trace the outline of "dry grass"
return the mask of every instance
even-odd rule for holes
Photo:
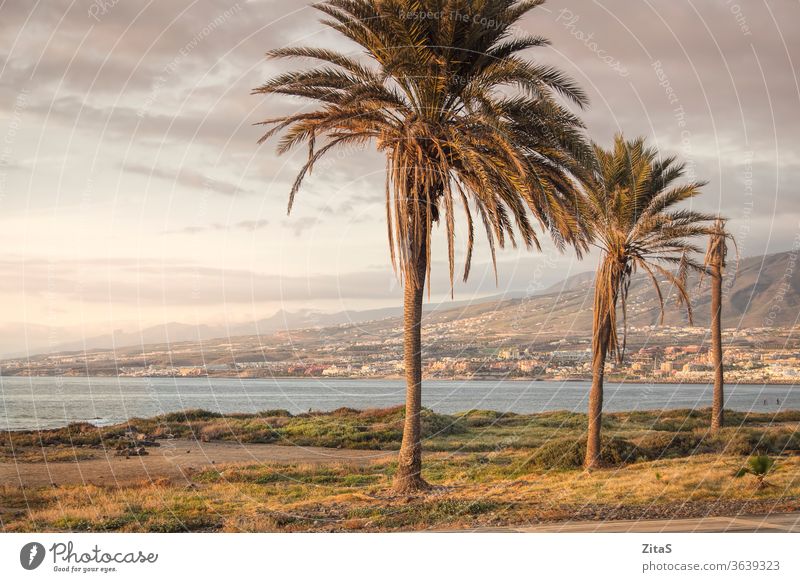
[[[726,413],[726,428],[716,437],[708,433],[710,410],[615,412],[604,417],[604,433],[608,439],[606,458],[615,466],[587,474],[574,465],[580,462],[586,431],[586,415],[568,412],[523,415],[476,411],[451,416],[425,412],[425,478],[438,486],[430,493],[411,498],[394,496],[389,492],[395,464],[380,461],[367,466],[262,464],[217,466],[188,475],[189,481],[173,482],[164,479],[112,487],[78,485],[22,490],[6,486],[0,489],[0,526],[7,531],[380,531],[461,528],[572,519],[631,519],[794,510],[800,508],[799,411],[789,411],[775,415]],[[53,431],[5,434],[4,455],[13,449],[16,461],[69,460],[116,444],[131,428],[154,437],[169,435],[215,440],[387,449],[399,447],[403,409],[362,411],[342,410],[293,416],[283,411],[225,417],[202,411],[189,411],[102,428],[81,424]],[[771,485],[757,492],[752,479],[735,479],[733,475],[755,451],[777,457],[776,469],[766,479]]]
[[[800,457],[781,458],[767,481],[772,485],[758,492],[749,480],[732,477],[743,462],[742,456],[696,455],[689,458],[636,463],[586,474],[581,470],[547,471],[533,467],[525,454],[507,452],[451,456],[441,453],[428,456],[425,478],[440,485],[433,492],[415,497],[397,497],[388,493],[394,465],[378,463],[364,467],[277,465],[224,466],[192,475],[190,485],[161,481],[137,483],[122,487],[74,486],[28,491],[6,487],[0,491],[3,527],[7,531],[377,531],[465,528],[571,519],[637,518],[721,514],[743,511],[782,511],[800,509]]]
[[[15,449],[10,446],[0,446],[0,462],[42,463],[43,462],[68,462],[94,458],[97,456],[96,451],[83,448],[76,448],[65,446],[22,446]]]

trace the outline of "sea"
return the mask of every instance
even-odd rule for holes
[[[294,414],[312,411],[328,411],[343,407],[359,409],[390,407],[404,403],[405,387],[403,380],[357,379],[241,379],[206,377],[196,378],[57,377],[0,377],[0,430],[31,430],[61,427],[73,422],[87,422],[97,425],[105,425],[187,409],[202,409],[222,413],[252,413],[283,408]],[[558,410],[585,412],[590,383],[570,381],[464,380],[431,380],[423,383],[423,405],[437,412],[451,413],[475,409],[485,409],[503,412],[530,413]],[[710,406],[713,387],[705,384],[644,384],[607,382],[604,391],[604,410],[611,412],[655,409],[702,408]],[[740,411],[773,412],[800,408],[800,389],[793,385],[771,385],[727,384],[725,408]]]

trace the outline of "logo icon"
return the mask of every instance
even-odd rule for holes
[[[37,542],[30,542],[23,546],[20,552],[20,562],[23,568],[27,570],[33,570],[40,566],[45,557],[45,549],[43,545]]]

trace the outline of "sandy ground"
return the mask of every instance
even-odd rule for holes
[[[373,461],[392,457],[397,453],[390,451],[354,450],[313,447],[284,446],[267,444],[246,444],[219,442],[204,442],[176,439],[148,449],[149,455],[130,458],[115,456],[115,451],[98,451],[95,458],[68,462],[0,463],[0,483],[13,486],[34,487],[69,484],[92,484],[105,485],[122,484],[133,481],[167,478],[177,481],[187,480],[186,473],[206,468],[215,464],[238,463],[299,463],[322,464],[328,463],[367,464]]]

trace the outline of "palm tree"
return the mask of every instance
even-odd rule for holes
[[[656,150],[645,146],[644,137],[627,142],[622,135],[616,135],[611,151],[594,144],[596,174],[587,186],[588,214],[595,238],[594,244],[602,251],[594,291],[592,380],[589,400],[588,433],[585,466],[589,470],[600,464],[604,369],[607,356],[616,356],[620,362],[624,359],[627,298],[632,276],[640,269],[650,278],[658,296],[662,321],[664,313],[664,298],[659,282],[659,275],[672,284],[680,302],[685,305],[691,322],[692,312],[686,288],[686,275],[690,269],[702,271],[703,267],[692,259],[692,255],[700,251],[691,242],[692,237],[708,233],[707,223],[712,217],[687,209],[675,210],[674,206],[697,195],[704,183],[690,182],[684,185],[672,185],[685,174],[684,164],[676,162],[674,157],[659,159]],[[618,334],[618,305],[622,311],[622,340]]]
[[[711,355],[714,369],[714,387],[712,403],[711,431],[715,433],[720,430],[724,422],[724,383],[723,356],[721,332],[722,298],[722,285],[723,271],[726,265],[727,247],[728,238],[735,241],[725,228],[725,220],[718,216],[711,228],[709,234],[709,241],[704,262],[711,279],[711,335],[712,351]]]
[[[371,143],[386,156],[386,211],[391,261],[404,285],[404,358],[407,389],[404,430],[394,488],[401,493],[427,487],[421,476],[421,322],[423,295],[431,264],[431,233],[434,224],[443,223],[446,235],[451,292],[454,278],[455,213],[459,202],[465,216],[467,236],[463,279],[469,275],[474,241],[474,215],[481,219],[494,265],[496,248],[509,243],[540,247],[534,223],[551,234],[558,246],[585,247],[584,236],[576,215],[582,200],[573,186],[592,151],[582,137],[582,123],[555,99],[558,95],[582,107],[588,101],[581,89],[556,69],[521,58],[520,51],[548,44],[541,36],[514,36],[516,22],[544,0],[328,0],[314,6],[328,17],[324,22],[359,47],[359,57],[321,48],[290,47],[270,51],[269,58],[300,57],[322,62],[313,69],[277,75],[253,93],[287,95],[311,100],[315,108],[263,121],[270,128],[260,142],[283,132],[277,151],[282,154],[303,143],[308,146],[308,157],[290,190],[289,211],[305,176],[322,156],[338,147]]]
[[[747,475],[753,475],[756,479],[756,488],[760,490],[771,484],[764,480],[773,469],[775,462],[771,457],[764,455],[758,455],[749,458],[746,466],[739,469],[734,475],[737,479]]]

